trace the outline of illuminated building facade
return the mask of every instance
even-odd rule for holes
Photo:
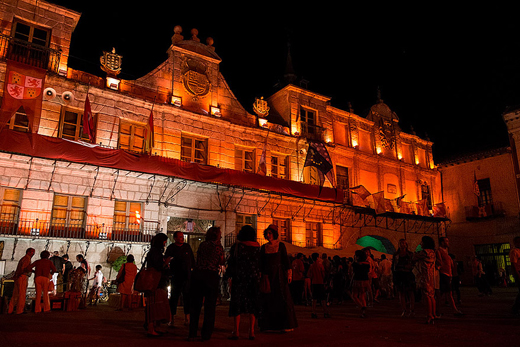
[[[475,255],[480,256],[490,283],[497,284],[496,278],[501,267],[509,272],[510,266],[509,253],[512,240],[515,236],[520,235],[520,208],[516,181],[514,155],[510,148],[502,148],[461,157],[438,165],[442,175],[443,195],[451,223],[449,228],[450,250],[455,255],[457,260],[463,262],[465,272],[461,275],[464,284],[468,285],[473,283],[471,268],[471,263]]]
[[[220,59],[210,37],[202,44],[195,29],[185,38],[180,27],[175,27],[167,60],[145,76],[131,81],[118,78],[122,59],[115,50],[103,53],[100,64],[107,76],[99,77],[69,68],[67,64],[71,35],[80,18],[79,13],[41,1],[20,0],[17,7],[6,5],[3,13],[0,77],[4,104],[7,99],[5,85],[13,84],[10,64],[39,67],[46,71],[41,93],[41,110],[37,115],[20,107],[12,114],[0,136],[0,202],[2,206],[0,237],[4,244],[2,259],[7,259],[6,271],[12,270],[28,244],[72,254],[86,253],[90,262],[104,264],[115,247],[135,254],[138,264],[155,232],[186,231],[188,241],[195,249],[210,225],[222,227],[224,245],[228,248],[241,225],[252,224],[260,233],[269,223],[278,225],[282,240],[299,250],[325,248],[331,254],[353,250],[361,237],[370,236],[387,244],[389,253],[400,238],[408,238],[410,245],[417,245],[422,234],[444,235],[447,221],[442,213],[432,216],[435,206],[441,202],[440,175],[433,162],[431,142],[401,131],[397,115],[378,97],[376,103],[363,115],[333,107],[330,98],[291,83],[284,84],[272,96],[257,99],[250,112],[236,99],[219,70]],[[320,173],[316,167],[305,165],[311,143],[317,143],[329,153],[331,166],[323,187],[319,187]],[[31,135],[30,120],[34,124],[39,116],[38,132]],[[86,105],[88,96],[92,118],[85,117]]]

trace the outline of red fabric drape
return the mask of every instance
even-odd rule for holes
[[[30,134],[4,129],[0,134],[0,150],[6,152],[17,153],[37,157],[68,161],[118,169],[155,174],[208,183],[215,183],[280,193],[305,198],[339,203],[343,203],[343,190],[324,187],[320,190],[319,186],[305,184],[298,182],[270,177],[229,169],[216,168],[212,166],[186,162],[176,159],[144,154],[134,154],[118,149],[108,149],[103,147],[34,134]]]

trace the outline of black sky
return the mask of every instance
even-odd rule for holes
[[[123,56],[122,78],[131,79],[143,76],[165,60],[175,25],[182,25],[184,38],[189,38],[191,28],[197,28],[202,43],[210,36],[215,40],[216,53],[222,58],[221,72],[242,105],[251,112],[255,97],[267,96],[284,73],[289,37],[295,72],[309,82],[308,89],[332,97],[331,105],[346,110],[349,101],[358,115],[375,103],[378,87],[384,101],[399,117],[403,131],[410,132],[412,127],[420,137],[429,137],[434,143],[434,156],[436,163],[457,155],[509,145],[502,114],[508,106],[520,105],[520,22],[514,18],[514,11],[506,7],[493,12],[488,3],[485,8],[467,7],[459,9],[421,6],[411,7],[383,7],[373,4],[362,6],[346,4],[330,5],[326,2],[305,6],[299,3],[285,9],[265,3],[241,7],[221,5],[215,8],[217,2],[190,2],[165,4],[162,0],[134,3],[119,0],[70,2],[65,0],[50,1],[80,12],[82,16],[72,38],[69,67],[103,76],[98,62],[103,50],[114,49]]]

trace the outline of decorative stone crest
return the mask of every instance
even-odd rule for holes
[[[101,65],[101,69],[107,73],[110,76],[114,77],[118,75],[121,71],[122,59],[122,55],[117,55],[114,47],[111,52],[104,51],[103,54],[100,58]]]
[[[253,107],[254,112],[260,117],[262,118],[266,118],[268,116],[270,108],[269,107],[267,101],[265,101],[262,96],[261,98],[256,98]]]
[[[194,100],[197,100],[198,98],[206,96],[210,90],[211,84],[208,77],[207,66],[201,62],[194,59],[186,58],[183,63],[182,76],[182,81],[185,89],[189,94],[193,96]]]
[[[393,149],[395,144],[396,136],[395,138],[395,133],[391,122],[387,121],[386,121],[381,118],[380,122],[379,133],[380,140],[381,144],[382,147],[388,149]]]

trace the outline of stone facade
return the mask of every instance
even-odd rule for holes
[[[407,238],[414,248],[423,234],[445,234],[445,219],[394,212],[375,215],[372,197],[363,205],[354,206],[348,188],[362,185],[371,193],[383,192],[385,198],[394,205],[397,198],[404,196],[404,201],[412,203],[427,198],[430,206],[442,202],[440,175],[433,162],[431,142],[400,131],[397,115],[379,98],[365,116],[331,107],[330,98],[289,83],[265,99],[270,109],[266,126],[260,126],[258,116],[251,113],[236,99],[219,70],[220,59],[210,39],[201,44],[196,30],[185,40],[180,27],[176,27],[166,61],[145,76],[134,81],[117,80],[112,86],[106,79],[67,68],[67,58],[71,34],[79,19],[78,13],[40,1],[22,0],[12,4],[6,0],[1,13],[3,33],[9,36],[13,21],[17,18],[34,27],[44,27],[52,33],[50,43],[63,51],[59,73],[48,72],[44,85],[55,93],[44,97],[38,135],[57,138],[68,138],[66,118],[75,113],[81,120],[88,94],[95,122],[95,144],[107,148],[131,148],[137,157],[144,151],[146,129],[152,109],[155,139],[151,154],[156,156],[195,162],[208,167],[256,172],[265,144],[267,176],[282,176],[287,180],[315,184],[315,173],[304,165],[310,139],[325,143],[331,158],[336,180],[343,179],[339,192],[345,192],[345,199],[333,202],[255,189],[254,185],[238,186],[181,179],[148,173],[145,167],[140,170],[123,170],[111,167],[9,153],[0,149],[0,196],[14,190],[20,193],[18,220],[22,223],[42,223],[51,227],[57,214],[57,196],[84,201],[80,230],[85,233],[80,237],[58,237],[38,231],[38,235],[0,235],[4,245],[2,259],[7,259],[6,272],[12,271],[27,245],[70,253],[86,253],[90,262],[108,267],[107,254],[115,245],[135,255],[138,263],[147,249],[146,235],[174,231],[179,225],[190,233],[191,227],[212,224],[222,227],[225,242],[232,242],[238,226],[251,222],[260,232],[273,222],[280,223],[286,229],[285,240],[299,247],[318,245],[350,257],[358,238],[368,235],[383,236],[396,246],[399,238]],[[138,239],[113,239],[119,203],[138,203],[141,220],[136,221],[137,211],[126,211],[126,220],[132,220],[140,235]],[[6,62],[0,61],[0,87],[5,80]],[[204,230],[198,230],[191,241],[194,246]],[[21,7],[31,7],[31,15],[25,15]],[[83,141],[79,131],[72,141]],[[324,187],[332,187],[327,180]]]

